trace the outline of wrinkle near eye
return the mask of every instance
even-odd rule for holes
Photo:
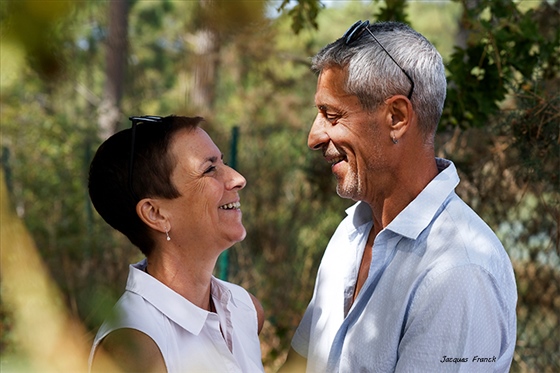
[[[333,124],[337,123],[336,122],[341,116],[339,112],[325,105],[318,105],[317,108],[321,116],[325,118],[328,121]]]
[[[193,195],[199,195],[203,194],[208,185],[207,183],[200,179],[196,180],[194,180],[190,183],[187,186],[188,191]]]
[[[202,169],[201,173],[203,176],[217,171],[220,164],[223,164],[223,154],[220,154],[220,156],[211,156],[206,158],[203,163],[201,169]]]

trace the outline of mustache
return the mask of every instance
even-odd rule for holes
[[[345,154],[340,152],[339,150],[334,147],[324,147],[322,150],[323,156],[326,158],[334,158],[338,157],[345,156]]]

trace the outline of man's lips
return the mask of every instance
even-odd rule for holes
[[[329,153],[325,152],[324,155],[325,160],[332,166],[333,166],[342,161],[346,160],[346,156],[342,154],[338,153]]]

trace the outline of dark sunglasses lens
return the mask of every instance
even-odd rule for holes
[[[348,40],[348,36],[352,34],[358,26],[359,27],[362,23],[362,21],[360,20],[356,22],[351,26],[349,27],[347,31],[343,34],[343,39],[344,37],[347,41]]]
[[[359,37],[369,25],[369,21],[367,20],[362,22],[361,20],[353,24],[346,32],[343,37],[344,39],[345,37],[345,44],[348,45],[350,44],[359,38]]]

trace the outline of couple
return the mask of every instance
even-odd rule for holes
[[[425,38],[404,24],[357,22],[335,42],[326,46],[313,58],[312,67],[318,74],[315,102],[318,112],[308,137],[309,148],[322,151],[336,178],[338,195],[356,201],[332,237],[320,265],[312,299],[293,338],[292,347],[281,372],[424,372],[447,371],[508,372],[513,355],[516,331],[516,287],[510,260],[492,230],[453,192],[460,179],[452,162],[434,157],[434,136],[446,95],[445,71],[440,55]],[[105,322],[96,335],[90,361],[93,371],[102,370],[98,352],[107,350],[126,371],[198,372],[263,372],[258,336],[265,316],[258,300],[238,286],[213,278],[212,273],[219,254],[245,237],[238,192],[246,185],[244,177],[223,163],[221,153],[205,131],[198,127],[203,118],[171,117],[132,117],[132,128],[115,134],[101,145],[91,165],[89,187],[93,205],[109,224],[126,235],[147,257],[130,268],[126,290],[116,306],[118,317]]]

